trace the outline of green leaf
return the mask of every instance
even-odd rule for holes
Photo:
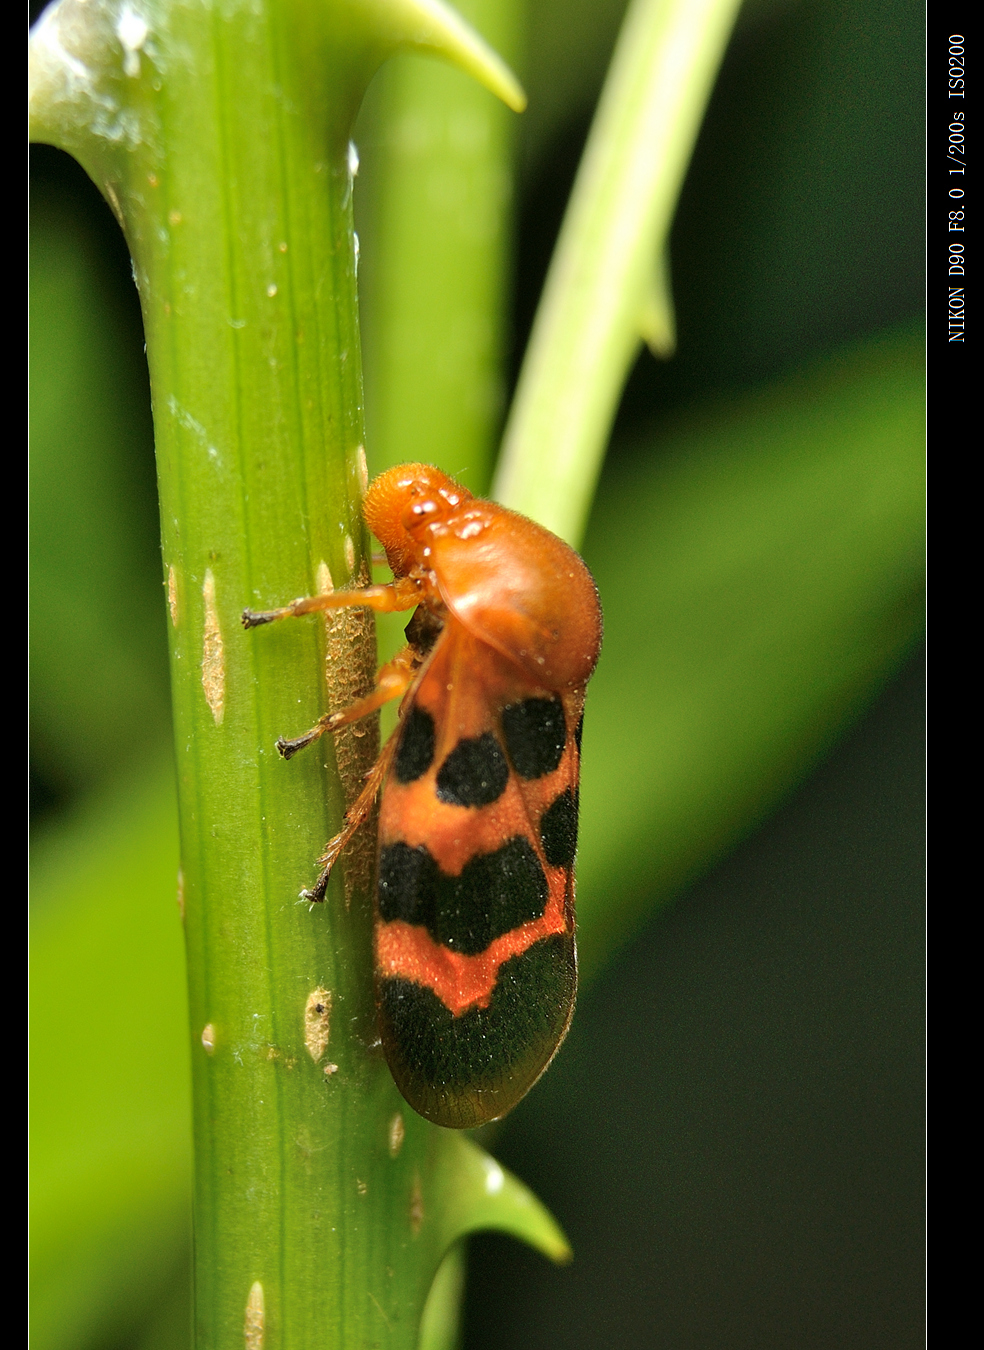
[[[568,1242],[554,1219],[524,1184],[502,1167],[483,1149],[464,1134],[442,1130],[441,1145],[449,1165],[440,1172],[435,1191],[435,1200],[445,1249],[462,1236],[484,1229],[493,1229],[508,1233],[526,1242],[555,1262],[567,1262],[572,1255]]]
[[[585,729],[578,905],[582,966],[589,975],[636,929],[648,904],[662,902],[710,865],[767,814],[891,674],[922,630],[924,422],[922,335],[909,330],[848,350],[762,389],[654,427],[608,468],[591,521],[584,551],[600,587],[607,628],[602,658],[589,692]]]
[[[49,1350],[126,1337],[165,1293],[188,1241],[191,1174],[190,1099],[185,971],[178,898],[178,844],[172,767],[155,764],[123,779],[66,826],[50,833],[40,843],[32,876],[30,1017],[31,1037],[31,1191],[32,1345]]]

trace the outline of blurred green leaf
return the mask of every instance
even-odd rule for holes
[[[589,974],[639,925],[645,904],[661,902],[708,866],[769,811],[894,670],[922,629],[924,384],[922,335],[912,330],[876,339],[762,389],[674,419],[635,439],[636,457],[616,460],[605,474],[584,550],[600,588],[607,626],[601,663],[590,688],[585,731],[578,903],[581,952]]]
[[[71,213],[64,196],[45,184],[32,194],[30,297],[30,366],[31,755],[50,792],[65,796],[88,789],[128,766],[167,736],[166,633],[161,602],[159,550],[146,367],[137,345],[138,331],[114,290],[96,219]]]
[[[58,1350],[132,1332],[165,1294],[186,1248],[190,1225],[191,1107],[184,952],[177,898],[178,844],[173,775],[169,760],[121,779],[68,822],[45,833],[37,849],[32,878],[30,1028],[32,1343],[38,1350]]]

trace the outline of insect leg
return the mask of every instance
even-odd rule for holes
[[[344,829],[329,841],[323,855],[317,860],[323,869],[312,889],[301,891],[302,898],[318,903],[324,900],[329,877],[336,861],[354,834],[370,814],[396,749],[398,738],[394,733],[383,748],[375,764],[367,777],[366,784],[359,796],[346,813]]]
[[[273,622],[281,618],[292,617],[327,610],[355,606],[364,606],[379,612],[393,612],[411,608],[419,604],[422,598],[420,585],[409,578],[397,578],[390,584],[369,586],[353,590],[332,591],[324,594],[299,598],[284,607],[269,611],[243,610],[242,624],[247,629]]]
[[[288,759],[326,733],[357,721],[375,711],[386,703],[404,695],[411,684],[415,672],[416,660],[412,649],[408,646],[380,668],[376,678],[376,687],[372,693],[352,704],[347,708],[324,716],[307,732],[294,739],[279,738],[275,746],[283,758]]]

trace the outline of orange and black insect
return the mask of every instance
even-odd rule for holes
[[[550,1062],[569,1026],[576,990],[574,883],[581,731],[586,684],[598,660],[602,618],[595,584],[580,557],[558,537],[518,514],[474,496],[434,467],[413,463],[389,470],[371,483],[363,505],[366,523],[385,548],[393,583],[298,600],[280,610],[243,614],[247,628],[291,615],[353,605],[385,612],[416,608],[406,630],[407,646],[379,671],[375,692],[279,748],[286,758],[325,732],[362,718],[392,698],[402,697],[400,721],[321,862],[324,870],[307,897],[321,901],[333,863],[381,794],[374,944],[377,1009],[382,1042],[395,1082],[418,1113],[443,1126],[467,1128],[501,1116],[518,1103]]]

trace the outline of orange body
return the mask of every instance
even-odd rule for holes
[[[421,576],[427,589],[425,603],[439,613],[442,608],[474,638],[498,651],[540,687],[557,692],[585,687],[597,661],[601,643],[601,612],[594,580],[578,554],[555,535],[525,517],[488,501],[477,499],[437,469],[420,463],[393,467],[373,481],[364,500],[364,515],[369,528],[383,545],[395,577]]]
[[[595,584],[579,556],[553,534],[509,510],[475,498],[435,468],[407,464],[382,475],[370,487],[364,507],[366,522],[383,545],[394,575],[419,583],[421,603],[441,627],[406,698],[399,738],[426,713],[433,724],[434,750],[426,769],[405,782],[392,769],[384,784],[379,825],[380,879],[385,884],[387,850],[399,849],[432,859],[441,878],[466,879],[458,888],[443,886],[455,915],[425,925],[387,916],[382,902],[376,911],[375,954],[383,1039],[398,1084],[415,1106],[440,1123],[468,1125],[503,1114],[526,1092],[555,1053],[570,1020],[576,986],[573,861],[584,693],[600,652],[601,619]],[[494,1014],[503,971],[519,970],[522,958],[542,951],[552,974],[543,987],[512,991],[550,1006],[518,1011],[512,998],[507,1016]],[[537,761],[537,745],[516,748],[507,728],[510,709],[541,709],[555,740]],[[462,746],[476,748],[477,801],[440,791],[440,775]],[[418,1025],[388,1015],[390,983],[429,990],[435,997],[414,1010]],[[546,881],[527,906],[508,892],[510,865]],[[542,836],[541,822],[559,801],[566,844],[550,853]],[[449,1041],[468,1016],[484,1024],[444,1057],[431,1053],[433,1040]],[[481,861],[511,847],[509,855],[484,895]],[[489,1065],[475,1063],[473,1040],[494,1043],[499,1053]],[[499,903],[502,921],[488,920],[485,911]],[[465,905],[474,911],[471,927],[457,913]],[[442,1066],[429,1074],[422,1061]]]
[[[304,737],[277,743],[286,758],[323,733],[367,715],[389,699],[402,696],[399,725],[383,751],[341,834],[329,843],[311,899],[323,900],[330,869],[381,791],[374,945],[377,1008],[382,1042],[396,1083],[414,1109],[440,1125],[467,1128],[502,1115],[518,1102],[547,1066],[569,1026],[576,990],[574,883],[581,731],[586,684],[596,664],[601,640],[601,613],[594,581],[576,552],[530,519],[472,495],[431,465],[409,464],[390,469],[370,484],[364,504],[365,522],[383,545],[395,578],[391,584],[299,600],[281,610],[243,615],[247,626],[344,605],[365,605],[380,611],[416,609],[407,629],[408,647],[378,672],[376,692],[344,711],[326,717]]]

